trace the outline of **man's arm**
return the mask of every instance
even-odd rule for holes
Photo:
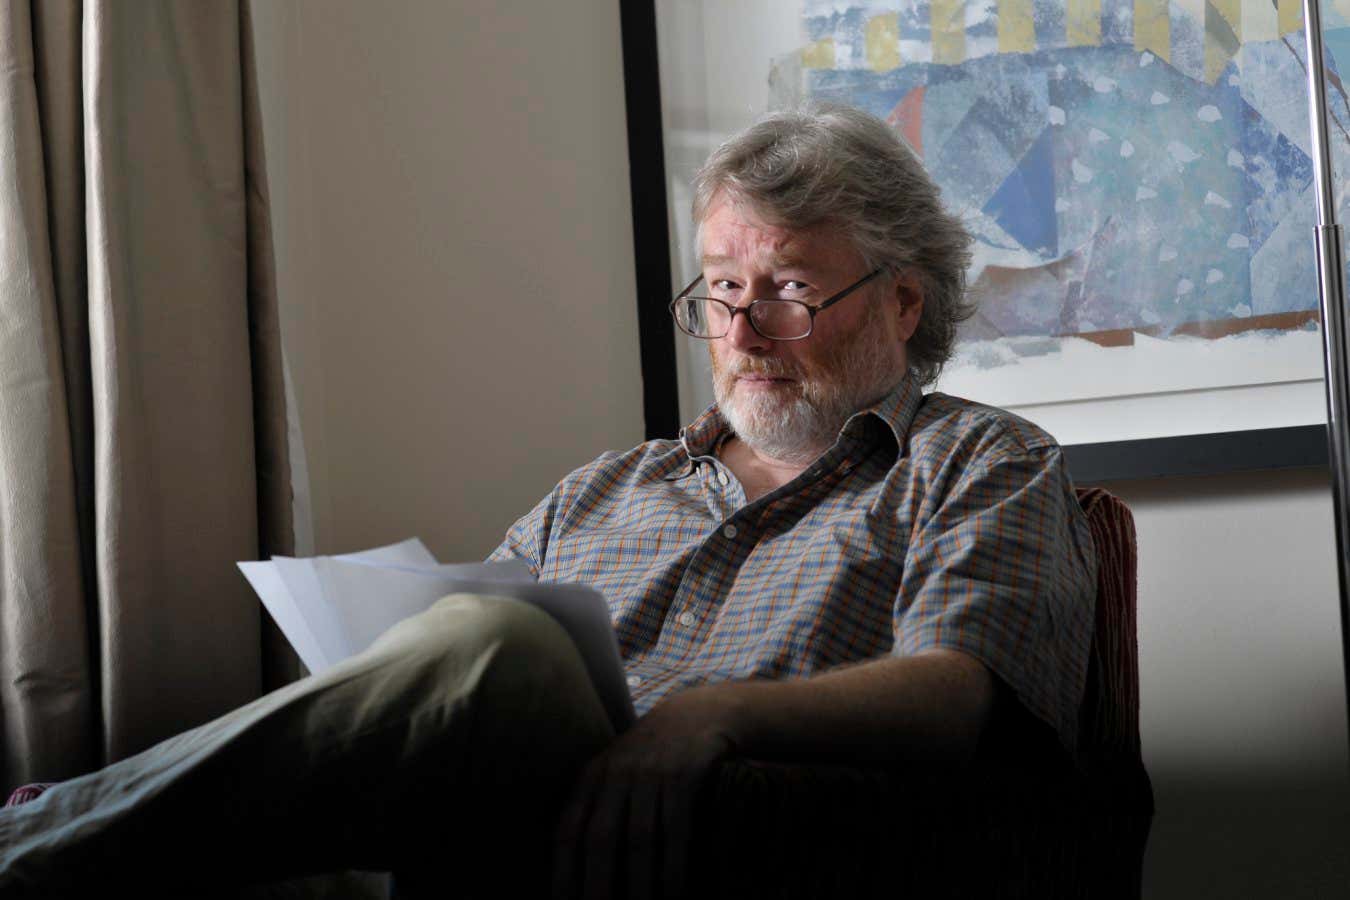
[[[622,892],[630,896],[679,895],[697,782],[716,761],[731,754],[856,763],[911,757],[959,762],[970,758],[1002,692],[1057,731],[1065,750],[1072,750],[1075,690],[1080,693],[1092,620],[1090,536],[1074,519],[1077,508],[1057,449],[1047,445],[1022,452],[973,453],[951,459],[952,482],[933,487],[909,544],[895,610],[896,655],[792,682],[746,682],[698,687],[662,701],[588,768],[561,827],[557,870],[563,887],[584,883],[589,896],[611,896],[613,869],[622,847],[629,880]]]
[[[728,705],[729,729],[737,750],[747,756],[847,763],[876,762],[917,758],[964,762],[972,758],[980,736],[991,715],[996,695],[996,680],[981,663],[962,652],[932,649],[912,656],[879,659],[830,671],[810,679],[733,683],[701,689],[722,696],[718,702]]]
[[[958,651],[930,650],[913,656],[879,659],[835,670],[808,679],[719,683],[677,693],[660,703],[589,765],[559,828],[555,872],[558,896],[609,897],[681,897],[697,786],[715,763],[728,756],[856,763],[912,759],[938,760],[957,764],[970,760],[994,707],[998,682],[981,663]],[[614,884],[621,851],[626,851],[626,885]]]

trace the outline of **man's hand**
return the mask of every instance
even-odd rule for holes
[[[991,714],[1001,686],[981,662],[959,651],[934,649],[911,656],[882,658],[802,679],[729,682],[680,692],[663,701],[587,766],[560,823],[554,863],[555,895],[560,898],[681,897],[685,889],[685,873],[696,791],[714,763],[729,755],[854,764],[912,759],[960,766],[973,757],[981,733]]]
[[[738,750],[737,730],[742,707],[734,689],[722,684],[679,692],[657,706],[586,766],[558,826],[554,864],[554,897],[628,898],[682,897],[692,827],[693,807],[699,788],[714,763]]]

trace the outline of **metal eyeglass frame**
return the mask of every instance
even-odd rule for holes
[[[756,334],[767,340],[780,341],[802,340],[812,335],[816,315],[838,302],[883,272],[884,268],[879,268],[815,305],[792,299],[767,298],[754,300],[744,306],[734,306],[724,301],[712,297],[690,298],[690,293],[705,277],[701,274],[672,300],[668,308],[677,326],[684,333],[697,339],[718,340],[730,333],[736,313],[745,313],[749,324]],[[749,311],[760,303],[793,303],[805,308],[810,316],[806,333],[797,337],[787,338],[772,337],[761,333]],[[682,325],[676,311],[677,305],[685,299],[700,299],[721,304],[730,311],[727,328],[723,334],[715,336],[693,334]]]

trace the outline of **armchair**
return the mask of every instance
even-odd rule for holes
[[[996,722],[975,764],[961,771],[903,766],[807,765],[746,759],[727,761],[715,771],[699,801],[689,896],[816,898],[880,896],[1014,898],[1139,898],[1142,860],[1153,813],[1153,794],[1140,754],[1136,609],[1136,563],[1133,518],[1122,501],[1101,489],[1080,489],[1077,496],[1087,516],[1099,560],[1096,623],[1080,717],[1077,758],[1068,760],[1048,728],[1024,715]],[[399,896],[420,896],[430,883],[399,875]],[[31,785],[13,792],[9,804],[33,800],[47,785]],[[547,865],[516,865],[515,875],[537,883]]]
[[[1080,718],[1078,758],[1067,760],[1048,730],[1027,719],[1003,724],[1002,733],[1025,728],[1018,746],[1033,748],[1013,759],[999,752],[997,736],[969,770],[958,772],[895,767],[802,765],[740,760],[725,763],[712,780],[700,812],[691,896],[806,898],[883,896],[1013,898],[1139,898],[1142,860],[1153,813],[1153,794],[1140,754],[1136,625],[1136,557],[1133,518],[1124,503],[1102,489],[1079,489],[1078,498],[1087,516],[1099,559],[1096,624]]]

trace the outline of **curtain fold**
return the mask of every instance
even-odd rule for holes
[[[233,562],[292,550],[286,421],[266,185],[247,4],[220,0],[0,0],[0,746],[0,785],[64,778],[126,756],[249,700],[296,673]]]

